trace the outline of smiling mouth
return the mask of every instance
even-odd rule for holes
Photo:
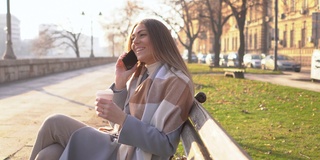
[[[136,52],[139,52],[145,49],[146,48],[140,48],[140,47],[136,49]]]

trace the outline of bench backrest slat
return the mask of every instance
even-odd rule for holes
[[[185,124],[184,127],[182,134],[181,132],[182,145],[183,143],[185,153],[188,153],[187,158],[187,159],[202,160],[209,160],[209,154],[198,134],[193,126],[190,121],[189,119]]]
[[[192,147],[192,143],[196,143],[200,144],[203,143],[204,147],[209,154],[208,159],[235,160],[233,159],[242,160],[246,160],[251,159],[247,153],[241,149],[241,148],[233,139],[220,125],[217,121],[213,119],[209,113],[204,109],[200,103],[195,102],[190,113],[189,122],[186,122],[186,126],[191,124],[197,134],[191,133],[188,137],[190,140],[186,140],[186,133],[192,132],[185,126],[182,132],[181,137],[184,147],[188,146],[188,145]],[[198,140],[191,140],[191,139],[190,136],[198,136]],[[189,158],[189,151],[192,149],[184,150]],[[206,153],[202,154],[207,157]],[[201,140],[202,142],[196,142]],[[195,139],[197,138],[192,138]]]

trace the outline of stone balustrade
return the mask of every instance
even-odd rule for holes
[[[7,60],[0,60],[0,84],[2,83],[31,78],[43,76],[50,74],[62,72],[79,69],[93,66],[102,65],[109,63],[116,62],[117,57],[100,57],[96,58],[66,58],[60,59],[62,58],[56,59],[29,59]]]

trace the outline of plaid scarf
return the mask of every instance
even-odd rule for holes
[[[193,102],[194,101],[193,96],[194,94],[193,85],[189,78],[182,72],[173,68],[171,68],[166,65],[161,65],[159,64],[158,68],[152,73],[140,84],[140,82],[146,70],[145,66],[142,69],[141,74],[137,77],[133,77],[129,83],[129,87],[128,91],[129,95],[129,111],[131,115],[137,118],[146,123],[150,124],[154,126],[159,130],[167,134],[176,130],[186,121]],[[143,159],[149,159],[153,156],[145,151]],[[125,146],[131,148],[132,149],[127,150],[129,155],[132,155],[134,148],[129,146]],[[130,159],[130,156],[126,157]]]

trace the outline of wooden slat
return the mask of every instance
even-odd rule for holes
[[[193,159],[196,160],[209,160],[211,159],[208,152],[203,143],[199,137],[198,133],[195,130],[195,129],[189,120],[184,124],[184,127],[181,134],[182,145],[183,143],[185,154],[186,152],[187,158],[189,160]]]
[[[245,72],[245,69],[239,68],[226,68],[228,69],[224,69],[222,70],[229,72],[227,71],[232,72]]]
[[[192,109],[190,113],[189,119],[190,119],[194,129],[198,132],[198,134],[202,140],[205,147],[208,151],[211,157],[216,160],[235,160],[233,159],[242,160],[246,160],[251,159],[249,155],[244,151],[240,147],[233,139],[220,125],[217,121],[213,119],[209,113],[202,107],[200,103],[196,102]],[[193,141],[191,140],[183,142],[187,147],[186,143],[190,143]],[[181,137],[184,137],[183,133]]]

